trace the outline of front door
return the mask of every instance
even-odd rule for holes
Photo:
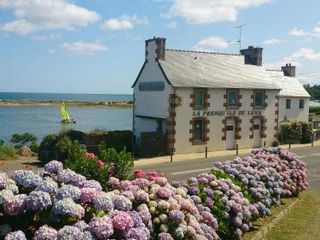
[[[256,118],[254,119],[253,132],[253,147],[256,148],[261,147],[261,120],[260,118]]]
[[[229,150],[234,150],[236,146],[235,133],[235,120],[233,119],[228,119],[226,123],[226,149]]]

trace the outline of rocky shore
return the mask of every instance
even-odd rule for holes
[[[133,104],[132,101],[102,101],[98,102],[84,101],[65,101],[66,105],[70,107],[106,107],[123,108],[127,108],[132,107]],[[42,101],[18,100],[20,101],[12,100],[0,99],[0,107],[11,106],[20,106],[41,107],[55,107],[60,106],[60,101]]]

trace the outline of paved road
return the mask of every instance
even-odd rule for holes
[[[214,157],[207,159],[182,161],[170,163],[166,163],[140,167],[146,171],[157,170],[165,173],[169,180],[184,180],[190,177],[195,176],[203,172],[207,172],[213,166],[213,162],[220,161],[226,161],[235,158],[234,154],[229,156],[221,157]],[[299,148],[291,149],[291,151],[299,155],[301,160],[303,160],[308,164],[309,174],[309,180],[311,184],[311,187],[319,186],[320,176],[320,146],[311,147],[309,146]]]

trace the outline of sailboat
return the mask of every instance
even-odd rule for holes
[[[66,104],[63,102],[62,101],[60,108],[61,116],[62,118],[61,123],[68,124],[74,124],[77,122],[74,119],[70,118],[70,117],[66,108]]]

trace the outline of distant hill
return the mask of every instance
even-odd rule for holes
[[[305,84],[304,87],[308,92],[311,96],[311,100],[320,100],[320,85],[315,85],[311,86],[310,84]]]

